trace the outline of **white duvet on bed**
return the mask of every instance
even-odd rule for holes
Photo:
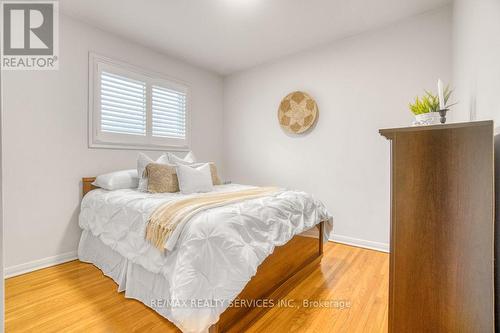
[[[205,332],[209,326],[218,321],[219,316],[241,291],[256,272],[257,268],[267,256],[273,252],[275,246],[283,245],[295,235],[311,228],[322,220],[328,220],[325,230],[325,238],[332,226],[331,218],[323,204],[306,193],[297,191],[282,191],[273,196],[250,200],[210,209],[194,216],[183,228],[173,251],[164,254],[144,240],[148,217],[162,203],[188,196],[177,193],[171,194],[151,194],[129,189],[112,191],[98,189],[88,193],[82,200],[79,222],[81,228],[90,232],[104,243],[127,259],[151,272],[162,274],[169,299],[157,300],[165,309],[161,312],[184,332]],[[248,188],[242,185],[215,186],[215,191],[233,191]],[[210,307],[206,307],[206,301],[210,301]]]

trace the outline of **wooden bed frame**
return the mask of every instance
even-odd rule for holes
[[[306,236],[297,234],[287,244],[275,248],[274,252],[265,259],[258,269],[256,274],[249,282],[237,298],[241,300],[266,300],[275,304],[285,295],[307,276],[319,265],[323,252],[323,244],[324,220]],[[253,322],[264,314],[270,308],[262,307],[248,307],[231,307],[221,314],[218,322],[210,327],[209,333],[232,332],[241,332]],[[83,195],[96,188],[91,184],[95,179],[94,177],[82,178],[82,189]]]

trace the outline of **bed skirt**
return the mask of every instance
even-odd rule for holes
[[[161,301],[167,299],[169,287],[168,282],[161,274],[149,272],[141,266],[130,261],[106,245],[97,237],[87,230],[83,230],[80,241],[78,251],[78,257],[80,261],[93,264],[101,270],[103,274],[113,279],[118,286],[118,292],[125,292],[125,297],[138,300],[171,322],[174,322],[169,317],[169,313],[168,308],[161,307]],[[154,307],[155,303],[160,307]]]
[[[178,327],[183,324],[177,323],[171,311],[176,309],[169,306],[164,302],[171,299],[170,288],[169,281],[160,273],[155,273],[146,269],[141,265],[126,258],[106,244],[102,242],[100,238],[93,235],[91,231],[87,230],[83,230],[80,241],[78,251],[78,257],[80,261],[93,264],[103,272],[103,274],[111,278],[118,286],[118,292],[124,292],[125,297],[137,300],[152,309]],[[318,235],[317,227],[314,227],[300,234],[300,236],[309,237],[317,239]],[[211,310],[210,308],[199,308],[199,317],[208,316]],[[221,318],[218,315],[216,322]],[[208,332],[208,328],[204,332]]]

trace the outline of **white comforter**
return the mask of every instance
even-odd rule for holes
[[[150,272],[162,274],[165,278],[166,287],[170,296],[170,300],[163,300],[162,306],[167,307],[166,316],[184,332],[205,332],[211,324],[218,321],[219,315],[228,307],[230,302],[237,296],[256,272],[257,268],[267,256],[273,252],[275,246],[283,245],[295,235],[311,228],[321,220],[330,220],[325,229],[327,233],[332,228],[331,218],[323,204],[304,192],[294,191],[282,191],[271,197],[251,200],[211,209],[194,216],[183,228],[174,250],[163,254],[144,239],[148,217],[162,203],[180,198],[182,194],[152,194],[131,190],[108,191],[99,189],[90,192],[83,198],[79,220],[80,227],[91,232],[103,242],[132,262],[140,265]],[[231,191],[249,188],[241,185],[216,186],[216,191]],[[212,301],[208,308],[205,301]]]

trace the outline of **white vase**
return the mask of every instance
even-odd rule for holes
[[[425,125],[431,125],[440,124],[440,116],[439,112],[430,112],[428,113],[420,114],[415,116],[415,120],[413,124],[414,126]]]

